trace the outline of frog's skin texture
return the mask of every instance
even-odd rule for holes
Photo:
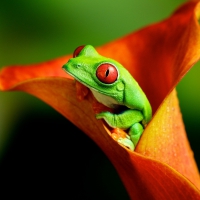
[[[122,107],[123,109],[118,113],[112,113],[107,111],[99,113],[96,116],[97,119],[104,119],[110,127],[114,128],[118,128],[128,130],[128,137],[118,139],[118,142],[126,146],[133,151],[138,142],[144,129],[149,121],[151,120],[152,115],[152,111],[151,106],[146,96],[134,78],[130,74],[121,64],[114,60],[109,58],[104,57],[98,54],[94,47],[89,45],[78,47],[74,52],[73,58],[69,59],[69,61],[62,67],[68,74],[72,76],[78,81],[90,89],[97,101],[98,101],[108,107],[113,108],[117,108]]]

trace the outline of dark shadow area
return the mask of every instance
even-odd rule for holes
[[[15,132],[7,152],[0,165],[1,176],[1,195],[6,195],[8,199],[10,195],[21,198],[26,197],[27,199],[34,196],[47,197],[53,197],[65,199],[109,199],[124,200],[129,198],[113,166],[108,159],[95,143],[76,127],[59,114],[54,111],[50,114],[41,113],[37,110],[29,113],[21,119],[14,131]]]
[[[200,156],[199,151],[200,153],[199,137],[200,133],[198,124],[199,118],[197,118],[195,122],[195,120],[192,119],[194,118],[189,119],[189,117],[187,117],[183,116],[183,118],[185,122],[185,127],[187,135],[192,151],[193,151],[195,160],[197,164],[199,171],[200,169]]]

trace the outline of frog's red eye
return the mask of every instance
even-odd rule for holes
[[[86,45],[83,45],[78,47],[74,50],[73,54],[73,58],[77,57],[81,51],[85,46]]]
[[[96,74],[97,77],[101,82],[109,84],[113,83],[117,80],[118,76],[118,72],[116,68],[116,67],[111,64],[107,63],[105,63],[101,64],[97,69]]]

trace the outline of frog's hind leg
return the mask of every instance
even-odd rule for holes
[[[136,146],[142,134],[144,129],[142,125],[140,123],[136,123],[134,124],[130,127],[129,132],[130,138],[136,148]]]

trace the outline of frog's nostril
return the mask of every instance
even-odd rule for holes
[[[76,67],[79,68],[81,67],[81,64],[77,64]]]

